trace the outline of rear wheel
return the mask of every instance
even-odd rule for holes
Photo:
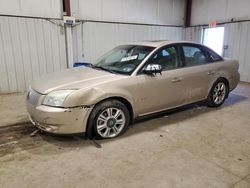
[[[228,94],[229,90],[227,82],[223,79],[222,80],[221,78],[216,81],[211,89],[211,90],[207,99],[207,102],[208,106],[213,107],[217,107],[221,106],[224,102]]]
[[[93,110],[91,114],[91,117],[89,121],[89,126],[93,127],[94,134],[101,138],[113,138],[118,136],[125,132],[128,126],[130,121],[130,117],[129,112],[127,108],[124,104],[119,101],[115,100],[109,100],[101,103],[96,106]]]

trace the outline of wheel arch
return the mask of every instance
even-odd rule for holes
[[[214,81],[210,87],[208,94],[208,96],[210,92],[216,82],[221,79],[225,81],[227,85],[229,91],[227,93],[226,97],[227,99],[230,90],[230,86],[229,82],[227,78],[223,76],[218,77],[215,81]]]
[[[87,124],[85,132],[86,132],[86,136],[89,138],[93,138],[93,128],[89,123],[89,121],[91,114],[95,107],[96,106],[101,103],[105,101],[112,100],[116,100],[124,104],[127,108],[129,112],[130,118],[130,122],[128,123],[132,124],[134,120],[134,113],[132,104],[126,98],[118,96],[110,96],[112,97],[108,97],[101,100],[95,104],[91,112],[90,113],[89,118],[88,116]]]
[[[217,80],[221,79],[225,81],[228,88],[228,91],[226,97],[227,99],[229,94],[230,89],[230,85],[228,79],[225,77],[219,77]]]

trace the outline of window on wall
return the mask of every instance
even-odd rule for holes
[[[203,31],[202,43],[206,46],[207,46],[212,49],[217,53],[220,55],[223,55],[223,50],[224,32],[224,27],[216,27],[214,28],[205,28]]]

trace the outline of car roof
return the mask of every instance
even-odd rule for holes
[[[134,42],[126,44],[127,45],[139,45],[144,46],[159,47],[164,46],[169,44],[184,43],[195,44],[199,44],[199,45],[201,44],[189,41],[179,41],[163,40],[151,40],[149,41],[144,41]]]

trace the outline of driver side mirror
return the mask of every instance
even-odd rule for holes
[[[146,65],[146,66],[143,70],[142,72],[146,74],[151,74],[149,75],[154,74],[160,73],[161,75],[162,70],[162,66],[158,64],[150,64]]]

